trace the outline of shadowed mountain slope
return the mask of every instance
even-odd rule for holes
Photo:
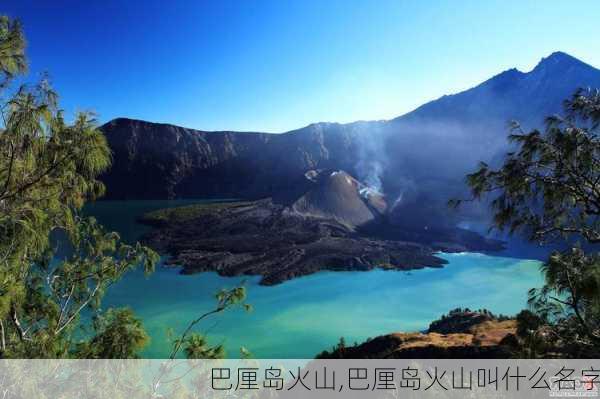
[[[227,132],[206,132],[174,126],[121,118],[107,123],[102,128],[114,153],[114,167],[102,177],[107,186],[107,199],[223,198],[295,197],[300,176],[312,169],[345,170],[376,190],[385,194],[389,204],[402,214],[406,223],[421,223],[428,218],[431,223],[444,219],[445,203],[449,197],[460,195],[464,189],[463,178],[481,160],[494,163],[507,148],[508,121],[520,120],[526,128],[542,125],[545,116],[561,112],[562,102],[578,88],[600,88],[600,71],[564,53],[557,52],[544,59],[531,71],[526,73],[513,69],[503,72],[471,89],[430,102],[407,114],[389,121],[356,122],[347,124],[318,123],[282,134]]]

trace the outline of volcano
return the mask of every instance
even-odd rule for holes
[[[387,208],[385,198],[382,194],[360,182],[345,171],[339,170],[311,170],[304,175],[312,184],[307,192],[291,204],[291,210],[302,215],[319,218],[334,219],[352,229],[373,221],[383,216]]]
[[[431,101],[406,114],[384,121],[363,121],[344,124],[334,123],[314,123],[302,128],[279,134],[223,131],[208,132],[171,125],[121,118],[110,121],[102,127],[114,156],[113,167],[102,176],[108,199],[235,198],[252,200],[283,195],[296,186],[295,180],[310,170],[343,170],[365,182],[375,169],[369,165],[381,165],[380,186],[375,188],[386,193],[390,201],[404,193],[401,208],[411,207],[404,214],[411,216],[425,204],[439,209],[427,222],[431,224],[447,217],[447,200],[462,196],[464,176],[474,170],[480,161],[490,163],[507,152],[508,123],[517,120],[526,130],[543,126],[546,117],[562,111],[563,102],[579,88],[600,88],[600,70],[564,53],[556,52],[545,58],[531,71],[506,70],[472,88]],[[357,210],[351,221],[360,221],[366,213]],[[426,217],[425,212],[418,212],[419,219]]]

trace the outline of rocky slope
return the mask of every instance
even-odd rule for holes
[[[101,178],[107,184],[107,199],[155,199],[188,198],[257,198],[283,193],[296,185],[289,177],[296,178],[311,169],[333,167],[342,168],[353,165],[352,155],[356,153],[355,129],[351,126],[332,124],[315,124],[300,130],[280,135],[259,133],[221,132],[206,132],[169,125],[119,118],[101,127],[106,136],[114,154],[113,168]]]
[[[304,175],[310,182],[306,192],[290,205],[290,209],[302,215],[320,218],[331,218],[352,228],[375,221],[384,215],[388,206],[382,194],[374,191],[345,172],[338,170],[323,170],[319,171],[311,170]]]

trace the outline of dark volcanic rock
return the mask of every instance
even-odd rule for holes
[[[216,271],[222,275],[262,275],[261,284],[276,284],[289,279],[323,270],[369,270],[377,267],[404,270],[428,267],[440,267],[445,261],[433,255],[434,251],[445,247],[480,250],[501,248],[496,242],[488,241],[473,233],[477,239],[452,239],[452,234],[437,233],[449,241],[442,245],[436,240],[436,245],[423,245],[423,240],[402,240],[398,225],[391,228],[386,219],[387,204],[384,196],[373,191],[344,171],[313,170],[306,173],[291,192],[299,192],[296,198],[275,201],[271,198],[257,201],[201,204],[152,212],[140,220],[157,228],[142,239],[158,251],[172,255],[171,264],[183,266],[182,273]]]
[[[172,255],[170,263],[183,267],[182,273],[193,273],[205,271],[215,271],[224,276],[243,275],[262,275],[261,284],[270,285],[277,284],[295,277],[306,275],[322,270],[370,270],[376,267],[404,270],[427,267],[441,267],[446,261],[434,256],[430,248],[414,243],[385,240],[376,240],[356,234],[349,226],[336,220],[303,215],[282,205],[274,204],[270,199],[255,202],[222,204],[215,206],[195,206],[194,216],[180,220],[174,212],[178,210],[164,210],[160,217],[149,215],[141,221],[160,227],[145,236],[144,242],[158,250]]]

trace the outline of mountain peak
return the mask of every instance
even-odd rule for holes
[[[557,68],[562,69],[570,67],[582,67],[593,68],[593,67],[574,57],[564,52],[556,51],[551,54],[547,57],[541,59],[534,69],[534,71],[549,69],[555,69]]]

